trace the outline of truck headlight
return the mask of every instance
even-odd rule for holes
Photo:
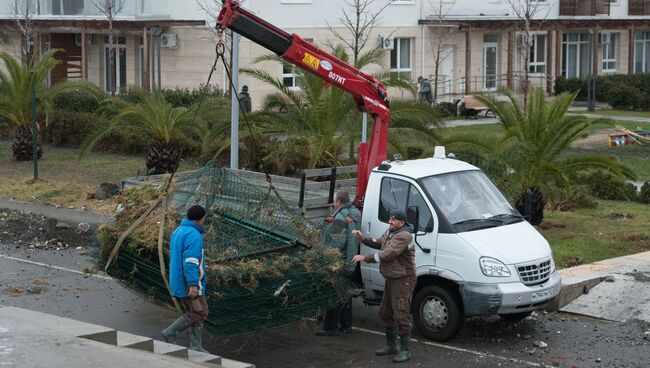
[[[507,266],[500,261],[494,258],[488,257],[481,257],[479,261],[481,269],[484,275],[491,277],[510,277],[511,274]]]

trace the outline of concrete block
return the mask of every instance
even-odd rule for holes
[[[222,359],[220,356],[204,353],[190,349],[188,352],[188,358],[189,362],[198,363],[221,365]]]
[[[117,346],[124,347],[152,352],[154,351],[154,343],[152,339],[146,337],[135,335],[120,331],[117,331]]]
[[[162,355],[166,355],[184,358],[187,359],[188,357],[188,348],[176,345],[154,340],[153,345],[154,343],[154,353]]]
[[[255,365],[238,361],[222,358],[221,361],[221,366],[224,368],[255,368]]]

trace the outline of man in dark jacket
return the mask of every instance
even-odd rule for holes
[[[380,250],[380,252],[366,255],[357,255],[353,258],[354,262],[380,263],[380,272],[385,279],[384,292],[379,311],[379,316],[386,329],[386,338],[387,344],[376,351],[376,355],[387,355],[397,353],[395,327],[400,338],[401,350],[399,354],[393,358],[393,362],[404,362],[410,359],[409,347],[412,324],[410,313],[413,293],[416,281],[415,263],[413,239],[410,227],[406,221],[406,213],[401,210],[393,210],[389,219],[389,228],[380,239],[366,238],[359,230],[353,231],[353,235],[365,245]]]
[[[247,85],[244,85],[239,95],[239,101],[241,106],[241,110],[245,113],[248,113],[252,111],[252,102],[251,98],[249,94],[249,89]]]
[[[327,220],[328,224],[322,228],[321,238],[325,244],[340,249],[345,263],[352,265],[347,271],[351,279],[354,279],[356,268],[351,262],[354,255],[358,254],[358,240],[352,236],[352,231],[358,230],[361,217],[361,213],[353,204],[350,200],[349,192],[344,191],[340,191],[334,194],[334,201],[335,211]],[[316,336],[339,336],[339,331],[350,333],[352,325],[352,297],[348,295],[346,302],[338,303],[327,310],[323,318],[323,324],[322,328],[316,332]]]
[[[170,271],[169,279],[172,296],[179,298],[185,312],[166,329],[162,331],[162,336],[167,342],[175,344],[178,333],[190,328],[190,349],[208,353],[202,346],[202,337],[203,323],[208,315],[208,308],[206,298],[206,272],[203,247],[202,229],[206,216],[206,211],[202,206],[194,205],[187,210],[187,218],[182,220],[180,226],[175,229],[170,240]]]

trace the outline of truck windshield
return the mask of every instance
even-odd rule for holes
[[[449,173],[424,178],[420,180],[423,188],[450,222],[460,231],[468,231],[497,226],[518,222],[524,220],[519,214],[509,203],[503,195],[482,171],[473,170]]]

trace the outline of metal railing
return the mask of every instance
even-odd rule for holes
[[[587,16],[606,15],[610,15],[610,0],[560,0],[559,15],[562,16]]]
[[[523,92],[523,82],[525,78],[523,73],[515,73],[510,77],[506,74],[501,74],[489,76],[474,76],[470,78],[470,93],[496,94],[500,87],[509,87],[514,93],[519,94]],[[453,102],[463,97],[466,93],[466,80],[464,77],[452,79],[444,75],[438,76],[437,95],[437,102]],[[528,79],[530,87],[536,86],[544,88],[548,93],[552,93],[553,83],[553,79],[547,75],[531,74]],[[434,76],[430,76],[430,80],[434,81]],[[430,87],[434,88],[434,83],[432,82]]]

